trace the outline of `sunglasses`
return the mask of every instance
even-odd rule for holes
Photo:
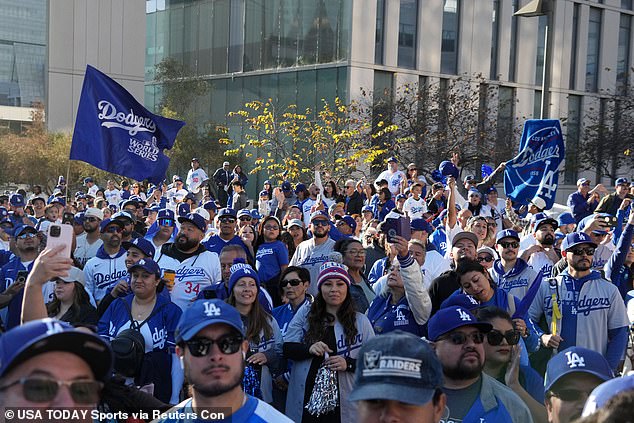
[[[474,332],[468,335],[464,333],[460,332],[455,332],[448,335],[439,338],[439,340],[448,340],[455,345],[462,345],[466,343],[468,339],[471,339],[475,344],[479,344],[483,343],[484,338],[484,334],[480,332]]]
[[[494,346],[499,346],[505,338],[508,344],[509,345],[515,345],[519,343],[520,337],[520,332],[516,330],[510,330],[504,333],[496,330],[492,330],[486,334],[489,345]]]
[[[17,236],[17,239],[22,239],[22,240],[26,239],[30,239],[35,237],[38,235],[30,232],[26,232],[28,233],[23,233]]]
[[[279,230],[279,226],[264,225],[266,226],[262,227],[266,230],[273,231]]]
[[[175,223],[173,219],[163,218],[162,219],[158,219],[158,224],[161,226],[174,226]]]
[[[241,221],[251,221],[252,219],[252,218],[247,216],[243,216],[238,219]]]
[[[589,256],[593,256],[595,252],[595,248],[591,247],[588,247],[584,248],[579,248],[568,250],[567,251],[572,253],[573,255],[580,256],[585,253],[585,254]]]
[[[236,219],[232,217],[221,217],[220,219],[219,217],[219,222],[224,223],[235,223],[236,221]]]
[[[504,248],[512,248],[514,249],[519,247],[519,242],[513,241],[515,242],[501,242],[497,243],[500,245]]]
[[[85,216],[84,221],[89,222],[95,222],[99,220],[95,217],[86,217]]]
[[[185,342],[188,347],[191,354],[195,357],[202,357],[208,355],[211,349],[212,345],[216,344],[221,352],[226,355],[233,354],[239,351],[243,341],[243,337],[239,335],[230,334],[221,337],[216,340],[212,340],[207,338],[195,338]]]
[[[103,386],[102,382],[85,380],[75,381],[60,381],[51,379],[26,377],[15,381],[8,385],[0,387],[1,392],[13,386],[20,384],[22,385],[23,395],[26,400],[39,403],[49,402],[55,399],[61,386],[67,386],[74,401],[81,404],[97,404],[100,399],[100,393]]]
[[[477,261],[480,263],[485,262],[489,263],[493,261],[495,259],[491,256],[486,256],[488,257],[477,257]]]
[[[286,280],[286,279],[281,281],[280,286],[283,288],[289,285],[293,287],[295,287],[303,283],[304,282],[300,279],[292,279]]]
[[[331,223],[327,220],[321,219],[316,219],[311,222],[313,226],[329,226],[330,224]]]
[[[551,395],[556,397],[564,401],[570,401],[568,402],[583,400],[585,401],[589,396],[590,392],[580,390],[572,389],[562,389],[557,391],[551,391]]]
[[[117,226],[109,226],[103,231],[106,233],[120,233],[124,230],[121,227]]]

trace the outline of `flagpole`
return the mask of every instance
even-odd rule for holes
[[[68,202],[69,200],[68,193],[68,189],[70,178],[69,180],[70,170],[70,166],[71,160],[69,157],[68,161],[66,179],[66,184],[65,201]]]

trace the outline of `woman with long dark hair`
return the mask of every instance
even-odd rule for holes
[[[326,205],[326,208],[328,208],[332,205],[340,201],[340,196],[339,191],[336,184],[333,180],[328,180],[324,186],[322,199]]]
[[[258,292],[260,288],[260,283],[258,275],[252,267],[245,263],[236,263],[231,268],[231,274],[229,282],[229,295],[226,302],[233,306],[239,311],[246,329],[246,339],[249,343],[250,350],[246,358],[246,364],[251,368],[246,370],[243,384],[247,393],[258,397],[268,403],[272,403],[272,375],[278,368],[280,362],[282,345],[282,337],[278,324],[272,316],[265,311],[258,300]]]
[[[95,307],[91,305],[90,298],[83,285],[84,277],[83,272],[77,268],[72,267],[67,277],[58,277],[52,280],[55,284],[53,300],[46,305],[48,316],[72,324],[96,325],[98,321],[98,316]]]
[[[388,187],[383,187],[378,193],[378,198],[377,209],[375,214],[381,222],[384,220],[386,215],[393,209],[397,206],[392,199],[392,195]]]
[[[282,304],[278,283],[280,275],[288,265],[289,261],[289,255],[286,246],[281,240],[281,223],[275,216],[267,216],[260,226],[260,231],[256,247],[256,268],[261,281],[272,297],[274,308]]]
[[[360,346],[374,335],[370,322],[365,315],[355,312],[354,303],[349,291],[350,278],[344,267],[340,263],[326,262],[322,266],[317,283],[318,291],[313,304],[306,304],[299,309],[289,325],[284,345],[284,357],[293,360],[286,405],[286,415],[296,422],[356,422],[356,405],[347,399],[352,388],[357,359]],[[337,407],[331,412],[314,417],[304,408],[311,396],[318,370],[322,364],[336,372],[337,378],[339,399]]]

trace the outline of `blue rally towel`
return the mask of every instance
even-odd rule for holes
[[[177,133],[186,123],[153,114],[146,109],[128,92],[119,84],[92,66],[88,65],[85,74],[75,125],[69,159],[84,161],[100,169],[138,180],[148,179],[152,183],[159,184],[164,178],[170,159],[163,153],[164,149],[172,149]]]
[[[542,198],[546,204],[546,209],[550,209],[553,205],[558,184],[558,173],[565,157],[564,143],[559,120],[526,120],[520,143],[519,155],[506,163],[504,175],[504,188],[507,197],[520,204],[526,204],[536,197]]]
[[[482,179],[484,179],[492,174],[494,170],[492,167],[485,164],[482,164],[481,167],[481,171]]]

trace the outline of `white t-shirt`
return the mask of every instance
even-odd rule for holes
[[[109,205],[118,205],[121,201],[122,197],[121,196],[122,192],[116,189],[111,190],[105,189],[104,194],[105,198]]]
[[[405,202],[403,206],[403,211],[412,219],[417,219],[423,217],[423,213],[427,212],[427,208],[426,203],[422,197],[417,200],[413,197],[409,197]]]
[[[88,260],[96,255],[99,248],[103,245],[103,242],[99,237],[95,242],[91,244],[87,241],[87,234],[83,233],[76,238],[76,248],[74,252],[74,257],[81,263],[82,267],[85,265]]]
[[[200,166],[197,170],[190,169],[186,179],[186,184],[189,190],[194,193],[198,193],[201,186],[204,182],[208,180],[208,177],[206,173]]]
[[[403,171],[399,170],[393,173],[389,170],[385,170],[378,176],[375,182],[385,179],[389,183],[388,187],[391,193],[394,195],[398,194],[400,191],[402,181],[406,179],[406,177]]]
[[[175,188],[172,188],[166,192],[167,199],[170,204],[174,204],[182,202],[187,195],[188,191],[184,189],[179,190]]]

